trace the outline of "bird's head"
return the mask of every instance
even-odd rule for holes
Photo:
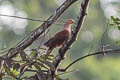
[[[69,19],[65,22],[68,24],[74,24],[76,22],[72,19]]]

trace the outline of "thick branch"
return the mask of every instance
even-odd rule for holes
[[[73,42],[76,40],[80,30],[81,30],[84,22],[85,17],[89,3],[89,0],[83,0],[83,2],[82,2],[80,11],[76,21],[76,23],[74,27],[74,30],[73,30],[71,39],[68,41],[64,47],[60,49],[58,54],[53,62],[55,66],[57,72],[57,68],[61,62],[69,48],[71,47]]]
[[[23,50],[27,47],[31,45],[33,42],[34,41],[48,28],[59,18],[66,9],[76,1],[78,0],[66,0],[60,7],[56,9],[54,13],[50,16],[46,22],[45,22],[39,27],[35,30],[26,38],[25,39],[22,43],[21,43],[15,48],[10,51],[8,57],[11,58],[18,54],[19,50],[23,49],[21,50]]]

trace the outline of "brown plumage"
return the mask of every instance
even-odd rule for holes
[[[57,47],[63,45],[64,45],[65,41],[70,37],[71,31],[71,25],[76,22],[72,19],[68,19],[65,24],[64,28],[60,31],[58,32],[50,39],[43,45],[45,45],[50,48],[47,50],[52,50]]]

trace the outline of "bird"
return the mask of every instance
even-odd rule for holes
[[[64,28],[61,30],[57,32],[56,33],[55,35],[46,42],[44,44],[47,48],[48,46],[48,50],[46,54],[49,55],[53,49],[57,48],[55,47],[63,46],[67,40],[68,40],[71,35],[71,27],[73,23],[74,25],[75,21],[72,19],[67,19],[67,20],[64,25]]]

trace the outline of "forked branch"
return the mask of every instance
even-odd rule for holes
[[[65,55],[68,50],[69,49],[70,49],[74,41],[77,40],[77,36],[78,36],[80,31],[82,28],[85,18],[85,17],[87,13],[87,9],[89,5],[89,0],[83,0],[83,3],[82,1],[81,6],[79,14],[77,18],[76,23],[74,27],[74,30],[72,32],[72,37],[71,37],[69,41],[68,39],[68,43],[67,41],[63,48],[62,49],[61,47],[58,54],[53,62],[54,66],[55,64],[56,72],[58,68],[58,67],[62,60],[65,56]],[[55,72],[52,73],[55,74]]]

